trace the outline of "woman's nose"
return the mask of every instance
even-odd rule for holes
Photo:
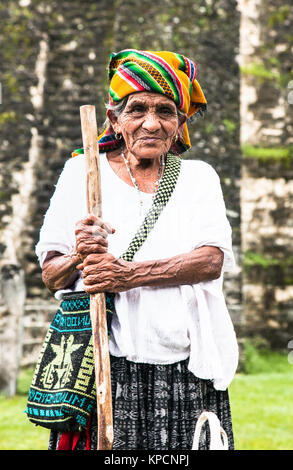
[[[161,125],[159,120],[155,113],[150,112],[146,114],[142,125],[143,128],[151,132],[153,132],[160,129]]]

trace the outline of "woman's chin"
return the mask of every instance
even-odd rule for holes
[[[133,153],[137,159],[153,159],[160,158],[160,156],[165,154],[167,153],[165,147],[159,146],[155,143],[153,144],[149,143],[141,147],[134,152]]]

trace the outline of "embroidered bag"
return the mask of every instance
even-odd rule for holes
[[[73,293],[63,295],[63,299],[49,328],[38,359],[29,392],[26,412],[29,420],[38,425],[63,432],[68,431],[76,431],[86,427],[87,421],[96,402],[94,362],[91,324],[89,310],[90,296],[84,292]],[[181,160],[177,157],[168,155],[165,170],[153,203],[142,224],[135,235],[127,250],[120,258],[131,262],[135,254],[144,242],[167,203],[174,189],[180,172]],[[114,293],[105,293],[108,329],[110,330],[112,315],[114,311]]]

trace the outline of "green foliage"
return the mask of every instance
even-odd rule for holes
[[[212,134],[214,131],[214,126],[213,124],[209,122],[209,123],[206,124],[204,130],[205,128],[205,133],[208,135]]]
[[[283,62],[275,57],[269,57],[261,62],[254,63],[243,65],[240,68],[241,73],[244,75],[248,75],[256,78],[261,86],[266,80],[277,89],[280,90],[287,86],[288,82],[293,79],[293,70],[288,70],[283,68]],[[269,48],[270,49],[274,47],[274,44],[266,44],[267,47],[263,46],[264,52],[265,56],[265,50]]]
[[[258,253],[247,251],[243,253],[243,268],[246,272],[255,267],[260,266],[263,270],[278,267],[279,270],[281,270],[283,278],[283,283],[286,285],[292,285],[293,281],[292,276],[293,260],[293,256],[288,256],[284,259],[278,259],[263,253]]]
[[[280,24],[282,23],[289,17],[291,8],[289,4],[285,5],[283,5],[277,9],[275,9],[273,13],[270,16],[268,22],[268,26],[271,28],[276,27]]]
[[[6,123],[7,122],[14,122],[16,119],[16,113],[13,111],[9,111],[11,112],[6,112],[0,113],[0,127]]]
[[[1,39],[3,40],[2,49],[3,55],[6,60],[14,60],[21,52],[21,56],[27,58],[31,54],[32,40],[28,33],[29,27],[29,22],[33,16],[30,10],[26,8],[21,9],[15,6],[18,2],[11,2],[9,14],[9,20],[4,22],[1,31],[2,34]]]
[[[17,394],[20,395],[26,396],[30,387],[34,371],[34,369],[29,368],[25,368],[21,371],[17,385]]]
[[[243,372],[246,374],[253,374],[277,372],[283,372],[285,373],[291,371],[293,372],[292,367],[288,362],[287,355],[279,352],[271,351],[268,347],[265,340],[257,337],[252,339],[247,339],[244,343],[244,357]]]
[[[243,144],[242,147],[243,156],[249,158],[256,158],[264,160],[271,159],[279,160],[284,159],[288,159],[288,158],[292,159],[293,155],[293,146],[281,147],[258,147],[248,144]]]
[[[3,77],[4,81],[4,86],[7,86],[11,94],[17,93],[19,89],[19,84],[17,78],[10,72],[6,72]]]
[[[240,67],[240,70],[242,74],[251,75],[257,77],[261,79],[272,80],[278,79],[279,77],[279,72],[271,69],[266,68],[263,63],[252,63],[250,64],[244,65]]]
[[[232,121],[228,119],[223,119],[223,121],[222,121],[228,133],[231,134],[235,131],[236,127],[236,126],[235,122]]]
[[[243,157],[258,160],[262,164],[269,164],[274,162],[278,162],[280,164],[285,168],[290,169],[292,168],[293,152],[293,146],[291,145],[284,147],[259,147],[248,144],[243,144],[241,147]]]
[[[280,265],[280,260],[272,258],[267,255],[263,255],[263,254],[247,251],[243,253],[243,263],[244,267],[248,267],[258,265],[262,266],[263,268],[267,268],[274,265]]]

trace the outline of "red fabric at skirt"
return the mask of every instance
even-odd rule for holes
[[[63,432],[61,435],[58,446],[57,450],[75,450],[75,448],[80,437],[81,433],[82,432]],[[90,435],[90,419],[89,419],[87,424],[86,431],[86,446],[85,450],[91,450],[91,445],[90,447],[91,442]]]

